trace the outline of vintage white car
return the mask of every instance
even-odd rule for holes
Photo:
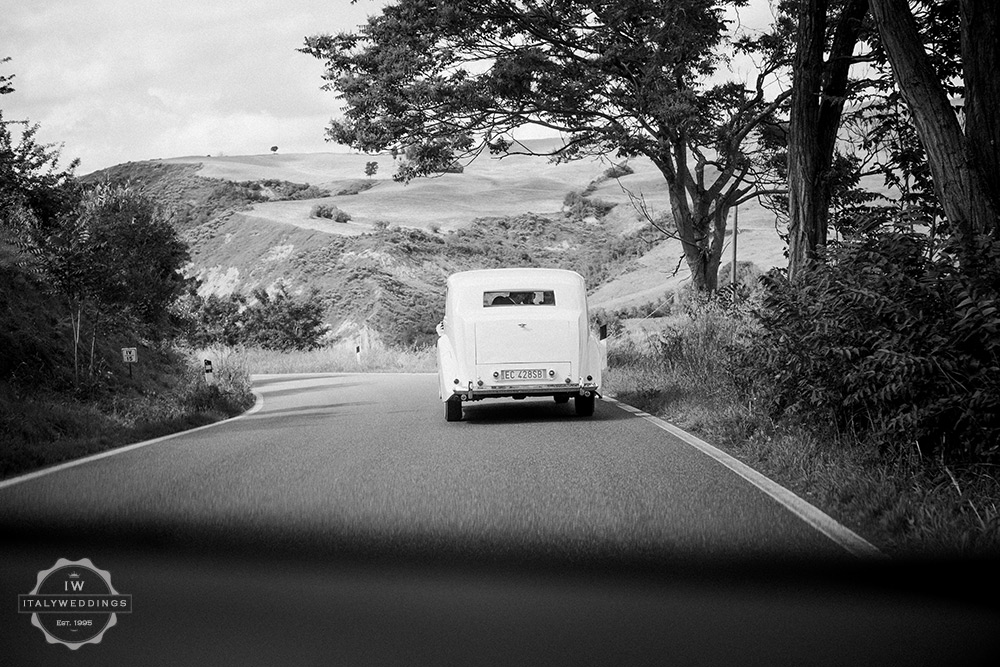
[[[575,272],[555,269],[511,268],[459,272],[448,277],[445,318],[438,326],[438,364],[440,397],[444,403],[446,421],[462,420],[464,402],[499,397],[553,397],[557,403],[566,403],[572,396],[576,413],[582,416],[592,416],[606,358],[605,346],[590,329],[584,278]]]

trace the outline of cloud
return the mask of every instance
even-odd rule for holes
[[[33,0],[6,7],[4,21],[0,23],[0,57],[11,56],[3,72],[15,74],[15,93],[2,98],[6,118],[26,118],[41,124],[40,139],[65,145],[65,158],[82,157],[81,173],[124,161],[192,154],[266,152],[273,144],[304,152],[331,150],[323,139],[325,127],[338,106],[333,94],[321,91],[321,62],[297,52],[307,34],[353,29],[381,3],[350,3],[325,0],[293,0],[277,3],[261,0],[164,0],[154,3],[114,0]]]

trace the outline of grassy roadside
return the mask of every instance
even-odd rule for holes
[[[740,324],[717,310],[705,312],[695,318],[683,315],[663,321],[660,333],[625,334],[613,340],[609,350],[610,367],[605,375],[605,390],[619,399],[664,419],[708,441],[803,497],[892,556],[991,555],[1000,554],[1000,471],[988,466],[950,467],[920,459],[917,452],[898,458],[816,424],[774,423],[759,406],[741,402],[726,363],[727,348],[741,335]]]
[[[171,352],[169,360],[150,361],[133,382],[122,382],[112,390],[107,387],[74,392],[59,392],[43,389],[28,392],[0,383],[0,478],[7,478],[37,469],[134,443],[208,424],[240,414],[254,403],[248,373],[237,366],[220,369],[220,381],[208,387],[195,360]],[[143,355],[144,359],[155,355]]]

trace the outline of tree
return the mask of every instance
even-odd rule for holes
[[[964,132],[954,108],[925,48],[914,14],[907,0],[870,0],[885,52],[902,96],[907,105],[927,155],[937,197],[949,221],[967,244],[975,234],[997,233],[997,186],[1000,182],[995,171],[1000,161],[1000,128],[995,111],[1000,101],[1000,86],[996,74],[1000,65],[1000,48],[996,43],[996,35],[988,30],[996,28],[1000,17],[1000,5],[989,0],[960,0],[962,71],[966,95],[966,124]]]
[[[74,160],[65,168],[60,168],[61,151],[59,146],[39,143],[37,139],[38,125],[25,120],[7,120],[0,109],[0,229],[6,229],[7,234],[16,234],[27,224],[49,225],[61,214],[75,205],[79,194],[73,173],[80,160]],[[12,85],[13,75],[0,75],[0,95],[15,92]],[[22,128],[19,133],[10,130],[18,125]],[[2,58],[0,64],[8,62],[10,58]]]
[[[49,289],[66,300],[73,339],[74,375],[78,382],[80,373],[80,349],[84,320],[90,323],[90,369],[92,373],[100,327],[108,320],[142,326],[147,334],[160,335],[170,304],[182,293],[184,281],[179,269],[189,260],[187,248],[149,199],[128,185],[102,184],[85,193],[76,211],[63,216],[50,225],[34,224],[27,229],[26,243],[35,261],[33,266]]]
[[[863,20],[868,11],[868,0],[846,0],[831,19],[827,19],[837,0],[802,0],[796,4],[796,40],[789,128],[788,157],[789,276],[793,281],[818,249],[826,245],[832,193],[833,170],[842,114],[849,91],[849,70],[854,61],[854,51],[861,37]]]
[[[248,345],[274,350],[310,350],[318,347],[327,328],[323,320],[324,306],[316,290],[300,296],[292,296],[282,283],[271,292],[263,289],[255,289],[249,297],[237,292],[224,298],[214,294],[203,297],[192,288],[186,295],[185,316],[189,324],[188,341],[198,347]]]
[[[297,298],[289,294],[283,283],[271,294],[262,289],[253,290],[252,296],[254,301],[245,314],[245,343],[268,349],[286,351],[316,349],[326,329],[323,319],[324,308],[316,290]]]
[[[152,200],[132,185],[103,183],[87,192],[81,204],[80,220],[91,231],[93,243],[103,248],[99,264],[93,268],[101,275],[99,301],[105,309],[114,309],[145,327],[147,332],[155,336],[163,327],[170,306],[184,290],[185,280],[180,270],[189,259],[188,248]]]
[[[344,118],[330,122],[328,139],[366,151],[389,151],[417,156],[407,161],[403,179],[440,172],[444,166],[488,152],[499,156],[534,152],[510,138],[513,129],[535,124],[564,134],[564,145],[547,154],[561,161],[591,155],[646,156],[659,168],[669,192],[674,225],[697,290],[715,289],[730,207],[760,193],[752,184],[765,162],[755,133],[773,120],[788,92],[769,97],[764,87],[769,77],[783,66],[788,53],[766,38],[739,42],[738,48],[755,49],[762,58],[758,78],[749,86],[733,82],[707,86],[706,79],[717,71],[727,39],[724,10],[745,5],[747,0],[622,0],[611,4],[576,0],[397,0],[355,33],[308,37],[302,51],[326,61],[326,89],[337,91],[345,103]]]

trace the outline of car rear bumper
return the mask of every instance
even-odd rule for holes
[[[501,385],[453,387],[451,398],[457,398],[463,401],[474,401],[486,398],[515,397],[537,397],[563,395],[568,396],[598,394],[598,384],[582,382],[577,384],[554,383],[550,384],[514,385]]]

